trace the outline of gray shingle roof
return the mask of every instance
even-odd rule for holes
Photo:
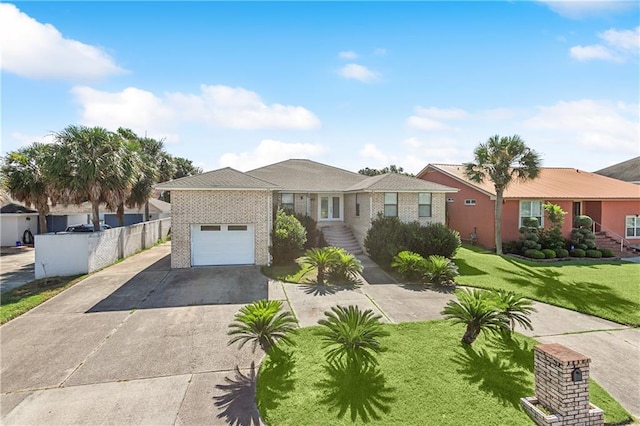
[[[304,159],[291,159],[246,172],[249,175],[278,185],[282,191],[299,192],[340,192],[367,178],[366,176],[331,166]]]
[[[458,189],[432,182],[396,173],[389,173],[370,177],[348,188],[347,191],[351,192],[366,191],[410,192],[420,191],[421,192],[430,192],[447,193],[458,192]]]
[[[242,189],[265,190],[278,189],[277,185],[259,178],[251,176],[234,169],[229,167],[191,176],[189,176],[155,185],[155,189],[166,190],[200,190],[223,189]]]
[[[623,162],[604,168],[593,173],[605,176],[628,182],[640,182],[640,156]]]

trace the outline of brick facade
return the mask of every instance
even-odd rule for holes
[[[172,206],[172,249],[171,264],[172,268],[191,268],[191,224],[253,224],[255,234],[255,262],[259,265],[267,265],[271,260],[268,251],[272,218],[272,193],[268,191],[244,190],[195,190],[191,191],[179,190],[171,190]]]
[[[523,407],[532,418],[536,424],[557,426],[580,425],[596,426],[604,424],[604,412],[589,402],[589,358],[558,344],[536,345],[534,352],[535,398],[525,398],[521,400]],[[552,413],[546,415],[535,406],[540,405]],[[582,374],[574,380],[573,374],[576,369]]]

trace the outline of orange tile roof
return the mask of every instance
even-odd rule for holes
[[[543,167],[536,179],[523,182],[514,180],[505,191],[504,198],[517,199],[529,198],[534,199],[570,199],[581,200],[618,199],[640,199],[640,186],[626,182],[573,168],[549,168]],[[466,183],[490,195],[495,196],[495,191],[490,179],[480,184],[471,181],[464,175],[464,169],[463,165],[439,164],[430,164],[417,176],[420,176],[429,169],[439,170],[459,181]]]

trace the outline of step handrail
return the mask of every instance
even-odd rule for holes
[[[596,225],[600,227],[600,232],[605,232],[608,237],[610,233],[613,237],[616,237],[613,239],[620,239],[620,251],[623,252],[624,250],[624,245],[625,241],[627,242],[627,246],[631,246],[630,241],[611,230],[603,225],[595,221],[593,221],[592,226],[592,231],[595,235],[596,229]]]

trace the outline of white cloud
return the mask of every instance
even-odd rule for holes
[[[530,129],[539,130],[549,138],[549,142],[554,143],[571,144],[576,147],[591,148],[621,151],[633,155],[637,155],[639,147],[640,123],[640,109],[638,104],[629,104],[621,102],[600,101],[586,99],[574,101],[562,101],[550,106],[538,106],[536,113],[523,123]]]
[[[371,70],[364,66],[357,64],[351,63],[344,66],[344,67],[339,70],[339,74],[343,77],[347,79],[353,79],[358,80],[362,82],[368,83],[376,81],[379,77],[377,73]]]
[[[35,142],[47,144],[54,142],[54,135],[51,133],[40,135],[25,134],[20,132],[12,132],[10,136],[13,140],[17,142],[21,145],[29,145]]]
[[[219,85],[213,86],[202,85],[200,93],[167,93],[160,95],[131,86],[119,92],[107,92],[84,86],[76,86],[72,90],[77,102],[81,105],[81,123],[88,125],[97,125],[112,129],[122,126],[127,127],[141,134],[147,132],[154,137],[165,137],[170,143],[178,137],[173,132],[178,125],[186,123],[199,123],[221,128],[244,129],[310,129],[320,127],[320,120],[310,111],[302,107],[277,104],[266,105],[257,93],[245,89]]]
[[[352,51],[342,51],[337,55],[342,59],[356,59],[358,56],[356,52]]]
[[[609,16],[614,14],[627,12],[632,10],[637,7],[634,1],[628,0],[537,0],[541,3],[545,4],[554,12],[564,17],[572,19],[579,19],[597,16]]]
[[[375,48],[373,54],[379,56],[384,56],[388,53],[386,48]]]
[[[464,119],[470,115],[467,112],[461,109],[456,108],[418,107],[420,106],[414,108],[414,115],[410,116],[406,121],[406,125],[410,128],[426,131],[438,131],[447,129],[451,129],[450,125],[446,122]]]
[[[239,153],[226,153],[221,156],[219,163],[219,167],[231,167],[241,171],[245,171],[293,158],[316,158],[325,154],[328,150],[326,146],[318,144],[300,143],[288,143],[276,140],[263,140],[251,151],[247,151]]]
[[[579,45],[570,48],[570,55],[576,59],[583,61],[594,60],[606,60],[616,62],[623,62],[633,56],[637,56],[640,48],[640,25],[632,30],[620,30],[612,29],[599,33],[598,36],[605,44],[596,44],[584,46]]]
[[[0,46],[1,66],[3,70],[22,76],[32,78],[93,79],[111,75],[125,73],[123,69],[116,65],[112,58],[100,48],[71,39],[65,38],[52,24],[43,24],[30,17],[11,4],[0,4]]]

